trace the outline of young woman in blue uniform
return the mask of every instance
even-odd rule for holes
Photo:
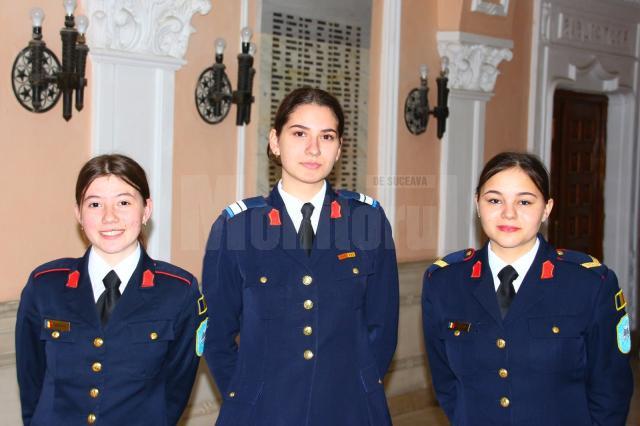
[[[342,108],[334,97],[320,89],[302,88],[293,91],[281,102],[269,138],[270,155],[282,165],[282,178],[267,197],[256,197],[237,202],[227,207],[213,225],[204,260],[203,290],[212,313],[207,334],[205,356],[223,398],[217,425],[331,426],[390,425],[382,381],[396,347],[398,314],[398,281],[396,259],[390,226],[380,205],[368,196],[348,191],[334,191],[326,180],[340,154],[344,124]]]
[[[142,246],[142,229],[151,216],[152,204],[145,172],[134,160],[122,155],[102,155],[89,160],[80,171],[76,186],[76,217],[91,245],[83,257],[58,259],[35,268],[21,296],[16,327],[16,359],[24,425],[176,425],[188,400],[198,364],[196,333],[199,327],[202,340],[206,326],[206,306],[193,276],[180,268],[150,258]]]
[[[629,361],[630,341],[629,318],[625,311],[626,303],[614,273],[588,254],[553,248],[538,232],[551,212],[553,201],[550,197],[548,173],[539,159],[530,154],[502,153],[490,160],[482,171],[476,191],[477,213],[489,241],[479,252],[470,249],[450,254],[435,262],[425,273],[423,292],[423,317],[425,337],[434,386],[439,402],[453,425],[625,425],[633,384]]]

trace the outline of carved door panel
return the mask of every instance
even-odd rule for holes
[[[607,97],[602,95],[593,95],[560,90],[556,90],[554,97],[551,173],[551,189],[555,204],[549,222],[549,239],[556,247],[572,249],[586,252],[599,259],[603,257],[604,209],[604,184],[606,157],[605,144],[606,135]]]

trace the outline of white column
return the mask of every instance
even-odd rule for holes
[[[459,32],[439,32],[437,36],[439,55],[449,57],[449,86],[451,90],[449,100],[450,115],[441,147],[438,254],[443,255],[451,251],[479,245],[477,222],[475,218],[475,204],[473,196],[477,179],[483,164],[486,104],[492,96],[496,80],[499,73],[497,66],[503,60],[511,60],[513,41]]]
[[[380,84],[378,130],[378,176],[395,176],[397,167],[398,89],[402,0],[384,0],[383,11],[381,58],[380,65]],[[395,226],[396,195],[394,185],[378,186],[377,198],[385,210],[386,215],[392,227]]]
[[[90,19],[88,38],[92,63],[92,73],[89,79],[92,89],[92,154],[117,152],[131,156],[143,166],[147,173],[154,205],[147,249],[152,257],[169,261],[171,254],[171,236],[174,95],[175,89],[175,72],[183,65],[189,37],[194,30],[189,23],[194,13],[207,14],[211,7],[210,0],[140,0],[133,2],[122,0],[86,0],[86,9]]]

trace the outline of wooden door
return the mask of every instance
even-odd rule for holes
[[[599,259],[603,259],[604,207],[604,184],[606,157],[605,143],[606,135],[607,97],[602,95],[594,95],[561,90],[557,90],[554,95],[551,171],[551,189],[555,204],[549,221],[549,239],[556,247],[577,250],[590,254]]]

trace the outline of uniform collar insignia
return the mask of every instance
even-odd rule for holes
[[[482,263],[479,259],[473,266],[472,269],[471,278],[480,278],[482,270]]]
[[[338,201],[334,200],[331,204],[331,216],[330,214],[331,219],[336,219],[341,218],[341,207]]]
[[[154,276],[153,272],[149,269],[147,269],[143,272],[141,288],[147,288],[154,287]]]
[[[553,278],[554,266],[554,265],[550,260],[546,260],[542,265],[541,279],[549,279]]]
[[[66,287],[73,288],[77,288],[78,286],[79,279],[80,275],[79,271],[75,270],[75,271],[70,272],[68,276],[68,280],[66,284]]]
[[[271,227],[272,226],[280,226],[281,222],[280,215],[278,210],[274,208],[272,208],[268,215]]]

